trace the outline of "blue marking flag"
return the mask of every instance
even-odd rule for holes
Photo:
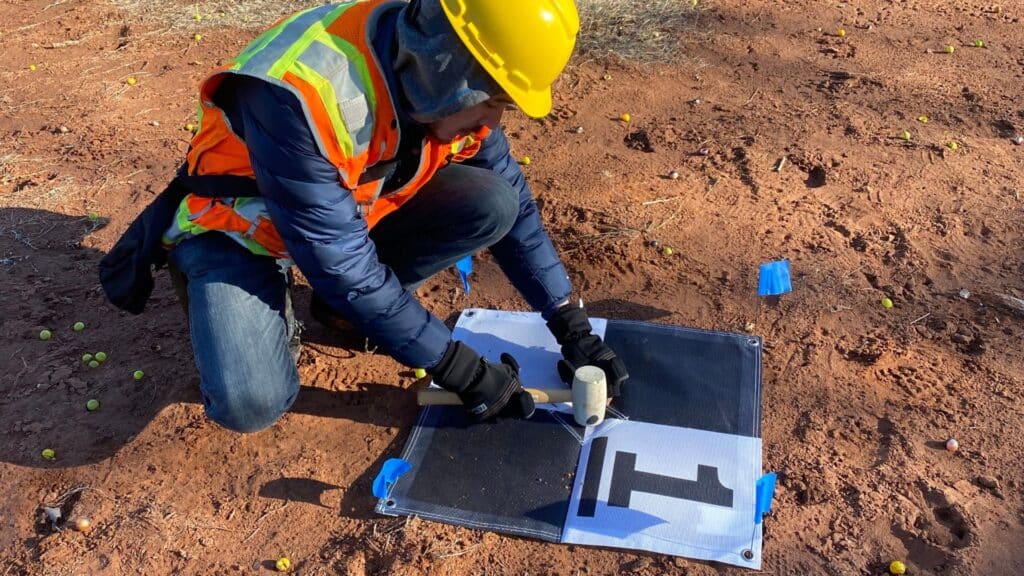
[[[792,290],[790,274],[790,264],[789,259],[760,264],[758,294],[760,296],[775,296],[787,293]]]
[[[777,474],[773,472],[765,474],[757,480],[756,487],[755,510],[755,524],[760,524],[764,515],[770,512],[776,485],[777,478]]]
[[[385,498],[391,485],[395,483],[397,479],[412,469],[412,465],[408,462],[399,458],[389,458],[383,465],[380,471],[373,482],[372,489],[373,495],[378,498]]]
[[[467,296],[470,292],[470,287],[469,276],[473,271],[473,255],[469,255],[455,263],[462,281]]]

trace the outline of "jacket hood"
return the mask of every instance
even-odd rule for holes
[[[485,101],[504,92],[500,87],[475,60],[455,32],[443,11],[439,0],[413,0],[401,9],[396,26],[397,49],[394,64],[394,69],[409,108],[409,115],[417,122],[425,125]]]

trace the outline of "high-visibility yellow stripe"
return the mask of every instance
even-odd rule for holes
[[[163,235],[161,240],[164,245],[172,247],[183,241],[196,236],[210,232],[211,230],[194,222],[189,218],[193,215],[189,212],[188,200],[189,196],[185,197],[179,205],[173,223]],[[218,230],[217,231],[231,238],[256,255],[265,256],[273,256],[267,249],[254,240],[234,231]],[[262,202],[262,198],[246,198],[244,204],[254,200]],[[259,207],[255,206],[256,212],[260,212]]]
[[[318,42],[334,50],[343,56],[357,68],[364,87],[364,94],[369,104],[370,110],[375,114],[377,104],[373,81],[369,71],[365,57],[361,54],[355,46],[341,38],[328,33],[326,33],[317,38]]]
[[[337,137],[338,143],[344,154],[348,156],[353,156],[354,145],[336,104],[337,100],[333,87],[328,80],[310,67],[299,61],[294,61],[288,71],[313,86],[320,96],[328,115],[330,121]]]
[[[278,44],[284,44],[275,50],[283,53],[298,38],[304,33],[307,21],[330,9],[330,6],[318,6],[294,14],[277,26],[265,32],[247,46],[236,60],[233,69],[239,69],[244,66],[254,57],[266,49],[274,40],[279,40]],[[279,59],[280,55],[269,54],[275,61]],[[273,62],[267,62],[267,66],[261,65],[257,67],[268,67]]]
[[[257,53],[264,48],[277,37],[293,22],[306,12],[301,11],[294,14],[277,26],[266,31],[255,39],[248,45],[245,48],[235,60],[233,68],[237,69],[243,66]]]
[[[347,3],[338,6],[321,19],[311,25],[296,41],[291,44],[277,61],[267,70],[267,75],[276,78],[281,78],[285,72],[289,70],[293,61],[320,35],[324,32],[327,27],[350,7],[352,3]]]

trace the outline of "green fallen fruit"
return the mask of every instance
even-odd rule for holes
[[[133,374],[133,378],[137,381],[142,379],[144,376],[144,372],[141,370],[135,370]]]
[[[100,364],[97,360],[92,360],[88,362],[88,366],[91,368],[97,368],[101,365]]]
[[[83,322],[79,321],[80,322],[76,322],[73,326],[73,330],[77,332],[79,332],[85,329],[85,325]]]
[[[39,338],[44,341],[50,340],[52,338],[52,334],[50,330],[44,329],[39,334]]]
[[[415,368],[414,370],[414,374],[415,378],[420,379],[425,378],[427,374],[425,369],[421,368]]]
[[[87,364],[93,360],[93,355],[88,353],[87,353],[82,356],[82,361]]]
[[[95,355],[95,359],[100,362],[103,362],[107,360],[107,355],[106,353],[101,351],[102,352],[97,352]]]
[[[51,460],[55,459],[56,454],[54,450],[50,448],[46,448],[41,451],[41,457],[47,460]]]
[[[96,410],[100,408],[100,402],[95,399],[89,399],[86,403],[86,409],[91,412]]]

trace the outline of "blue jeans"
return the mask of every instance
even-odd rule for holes
[[[268,427],[290,408],[299,392],[299,377],[288,345],[297,327],[290,309],[288,268],[276,259],[254,255],[229,238],[217,233],[206,233],[181,243],[169,253],[172,263],[187,281],[189,327],[206,415],[223,427],[239,432],[254,432]],[[520,208],[517,193],[504,179],[489,170],[452,164],[441,171],[398,211],[386,217],[370,232],[381,262],[391,267],[404,286],[414,286],[465,257],[499,241],[514,225]]]

